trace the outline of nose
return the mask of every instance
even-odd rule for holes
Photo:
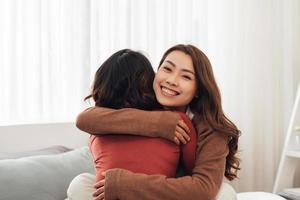
[[[172,86],[178,86],[178,84],[177,75],[173,74],[174,75],[170,75],[166,80],[167,84],[171,85]]]

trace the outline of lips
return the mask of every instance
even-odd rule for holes
[[[176,91],[166,87],[162,86],[161,85],[161,90],[164,95],[167,96],[174,96],[179,95],[179,92]]]

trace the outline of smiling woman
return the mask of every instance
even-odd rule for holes
[[[194,97],[197,90],[197,86],[193,64],[191,57],[183,52],[178,50],[169,53],[162,61],[163,61],[160,65],[159,69],[155,77],[154,81],[153,86],[158,102],[162,105],[167,109],[171,108],[177,110],[185,112],[187,106],[185,102],[190,102]]]

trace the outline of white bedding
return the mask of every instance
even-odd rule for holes
[[[282,197],[271,193],[261,192],[244,192],[242,193],[238,193],[237,196],[238,200],[284,200],[286,199]]]

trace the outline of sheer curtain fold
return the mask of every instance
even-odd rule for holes
[[[3,58],[1,62],[1,78],[0,82],[2,91],[1,99],[0,118],[1,124],[28,123],[54,121],[65,121],[74,120],[75,113],[79,112],[82,105],[82,97],[85,92],[83,88],[90,84],[86,77],[87,71],[89,74],[90,64],[89,39],[90,35],[89,24],[90,6],[88,1],[41,1],[37,0],[25,1],[0,1],[0,8],[2,12],[1,25],[1,30],[5,30],[1,39],[1,50]]]
[[[39,0],[21,1],[0,0],[0,84],[1,88],[0,109],[0,124],[33,123],[43,121],[74,121],[76,114],[88,105],[82,101],[89,92],[94,73],[103,61],[114,52],[122,48],[130,48],[143,51],[150,58],[155,69],[164,51],[169,47],[177,43],[191,43],[202,49],[210,59],[222,94],[224,109],[229,118],[236,123],[242,132],[240,151],[242,162],[242,170],[239,174],[240,179],[232,183],[238,191],[249,191],[258,190],[271,191],[273,184],[294,99],[296,87],[300,79],[300,38],[300,3],[296,0],[247,0],[242,2],[238,0],[231,0],[224,2],[216,0],[165,0],[115,0],[111,1],[85,0]]]

